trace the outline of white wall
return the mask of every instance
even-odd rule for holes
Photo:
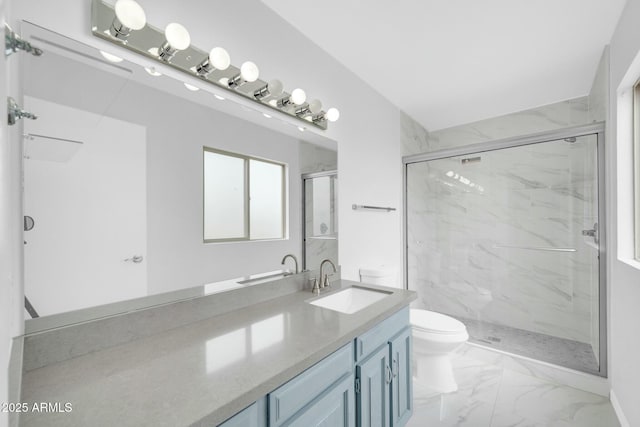
[[[609,246],[610,328],[610,373],[613,394],[630,426],[640,425],[640,406],[638,402],[638,386],[640,382],[640,367],[638,363],[640,351],[640,336],[637,331],[640,320],[640,263],[628,261],[632,256],[632,195],[631,134],[631,97],[627,91],[640,76],[640,12],[640,0],[629,0],[623,12],[610,44],[610,89],[611,113],[608,140],[614,142],[608,145],[608,165],[613,173],[609,174],[608,191]]]

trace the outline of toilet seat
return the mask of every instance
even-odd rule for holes
[[[458,320],[440,313],[419,309],[410,309],[410,322],[413,328],[421,332],[449,335],[458,335],[462,334],[466,335],[466,326]]]

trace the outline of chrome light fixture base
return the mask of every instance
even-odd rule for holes
[[[163,46],[166,41],[164,31],[147,23],[142,29],[128,32],[123,28],[123,32],[128,33],[126,37],[114,30],[114,18],[116,18],[114,7],[101,0],[92,0],[92,32],[95,36],[100,38],[190,75],[226,91],[235,93],[261,105],[280,112],[305,123],[323,130],[327,130],[327,121],[314,121],[299,117],[296,113],[297,105],[280,105],[269,102],[269,97],[262,98],[255,94],[263,91],[268,82],[261,79],[239,85],[229,83],[240,74],[240,68],[231,65],[225,70],[213,69],[206,74],[202,66],[203,60],[208,57],[209,52],[198,48],[192,45],[186,49],[172,52],[172,56],[168,58],[167,52],[163,55],[163,49],[158,49],[159,46]],[[290,93],[284,91],[278,96],[282,99],[289,99]],[[158,55],[153,53],[158,51]]]

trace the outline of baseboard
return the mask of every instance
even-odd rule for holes
[[[611,388],[610,395],[610,400],[621,427],[631,427],[630,423],[626,418],[618,401],[614,391]]]

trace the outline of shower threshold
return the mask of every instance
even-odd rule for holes
[[[456,317],[466,325],[470,338],[470,342],[492,348],[580,371],[597,375],[599,374],[599,366],[590,344],[580,342],[502,325],[479,321],[466,318]]]

